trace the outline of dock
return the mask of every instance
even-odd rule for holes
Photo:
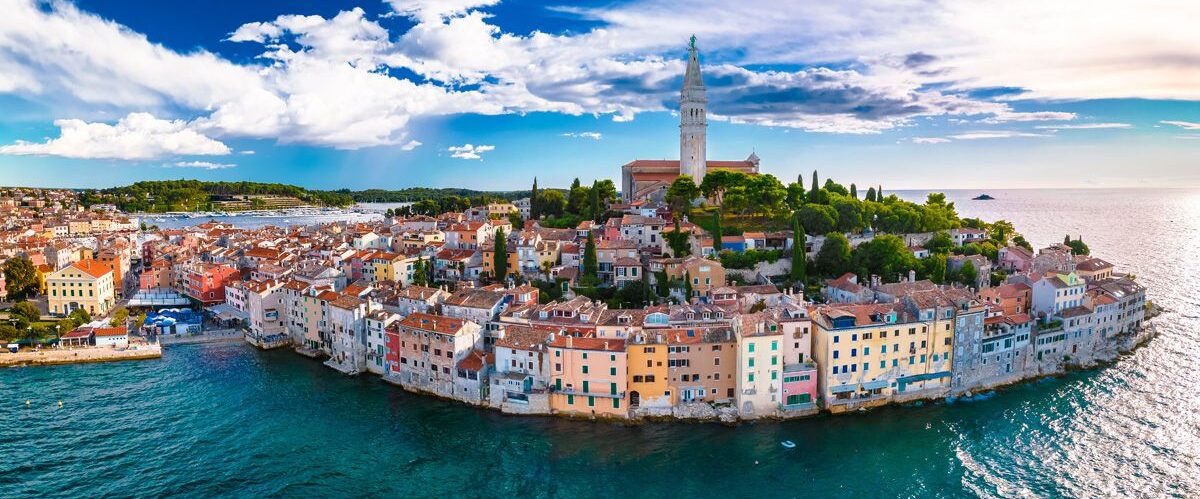
[[[103,347],[98,347],[67,349],[44,349],[40,350],[24,349],[15,354],[6,352],[0,353],[0,367],[42,366],[87,363],[157,359],[162,357],[162,350],[160,345],[149,344],[147,345],[137,345],[122,349]]]

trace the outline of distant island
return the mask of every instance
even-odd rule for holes
[[[971,199],[976,200],[994,200],[995,198],[987,194],[981,194]]]

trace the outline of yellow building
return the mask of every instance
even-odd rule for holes
[[[826,408],[835,413],[893,402],[939,397],[947,394],[951,382],[953,315],[936,307],[931,310],[918,309],[918,315],[910,314],[905,306],[895,303],[881,304],[841,304],[818,307],[813,317],[814,333],[812,354],[820,369],[819,390]]]
[[[669,382],[670,374],[668,368],[668,346],[662,333],[654,332],[634,335],[627,347],[629,404],[631,408],[671,408],[679,395],[672,392]]]
[[[49,275],[46,280],[49,312],[54,315],[65,316],[78,309],[86,310],[90,315],[97,317],[105,315],[115,305],[115,291],[113,273],[106,265],[91,259],[83,259]]]

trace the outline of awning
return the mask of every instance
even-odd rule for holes
[[[831,393],[843,393],[856,391],[858,385],[839,385],[837,386],[831,386],[829,389]]]
[[[861,383],[864,390],[870,390],[886,388],[889,384],[889,380],[885,379],[878,380]]]
[[[226,321],[231,320],[242,320],[244,321],[249,319],[249,314],[226,303],[219,303],[219,304],[208,307],[207,310],[214,314],[218,319]]]
[[[944,377],[950,377],[951,373],[947,371],[944,372],[928,373],[901,378],[896,381],[902,384],[911,383],[921,381],[936,379]]]

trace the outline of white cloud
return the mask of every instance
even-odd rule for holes
[[[1200,130],[1200,123],[1183,121],[1169,120],[1164,120],[1159,123],[1176,126],[1182,128],[1186,130]]]
[[[450,157],[455,158],[469,160],[482,160],[481,154],[496,149],[491,145],[473,145],[469,143],[460,146],[452,146],[447,149],[452,153]]]
[[[210,170],[216,170],[236,167],[236,164],[228,163],[218,163],[206,161],[183,161],[179,162],[176,162],[170,165],[163,165],[163,167],[170,168],[196,168]]]
[[[225,144],[205,136],[192,129],[183,120],[161,120],[147,113],[131,113],[113,125],[102,123],[90,123],[76,119],[55,120],[55,125],[60,128],[60,136],[40,143],[21,141],[8,145],[0,146],[0,154],[21,155],[48,155],[72,158],[137,160],[158,158],[175,155],[226,155],[232,152]]]
[[[1020,99],[1122,97],[1200,99],[1200,59],[1189,49],[1200,44],[1200,34],[1189,21],[1200,17],[1200,4],[1156,0],[1098,5],[1082,0],[1040,0],[936,2],[913,0],[818,2],[696,0],[683,10],[675,0],[639,0],[589,8],[568,7],[555,9],[593,21],[600,27],[581,32],[504,32],[485,11],[498,0],[387,0],[396,13],[409,19],[390,31],[357,8],[329,17],[290,14],[239,26],[227,37],[228,42],[261,44],[261,56],[253,63],[234,63],[203,50],[181,53],[151,42],[143,35],[62,2],[5,0],[5,15],[0,18],[0,91],[52,102],[51,109],[84,107],[101,112],[186,113],[195,131],[215,138],[246,137],[351,149],[389,144],[409,151],[417,142],[409,133],[414,119],[469,113],[486,115],[536,112],[605,115],[617,121],[630,121],[639,113],[669,110],[677,97],[684,41],[696,29],[704,57],[722,53],[728,63],[704,63],[713,120],[834,133],[877,133],[910,125],[917,116],[948,116],[977,123],[1073,120],[1075,114],[1053,111],[1015,111],[1008,102]],[[795,70],[760,70],[774,63],[803,66]],[[395,69],[417,73],[420,81],[397,78]],[[1011,89],[982,97],[971,91],[990,88]],[[1079,12],[1089,12],[1088,23],[1077,23]],[[713,23],[712,19],[738,19],[739,23]]]
[[[1125,129],[1132,128],[1133,125],[1126,123],[1084,123],[1082,124],[1045,125],[1034,126],[1035,129],[1058,130],[1076,130],[1099,129]]]
[[[238,152],[240,153],[238,154],[247,155],[252,155],[256,154],[256,151],[252,150],[243,150]]]
[[[415,140],[410,140],[410,141],[401,145],[401,149],[405,151],[411,151],[424,144],[422,142]]]
[[[603,135],[599,132],[567,132],[560,135],[564,137],[575,138],[582,138],[596,140],[601,140]]]
[[[996,131],[982,131],[970,132],[951,135],[948,137],[959,140],[972,140],[987,139],[1010,138],[1037,137],[1047,137],[1050,135],[1033,133],[1002,130]]]
[[[914,137],[910,140],[916,144],[934,144],[947,143],[951,141],[945,138],[937,137]]]

